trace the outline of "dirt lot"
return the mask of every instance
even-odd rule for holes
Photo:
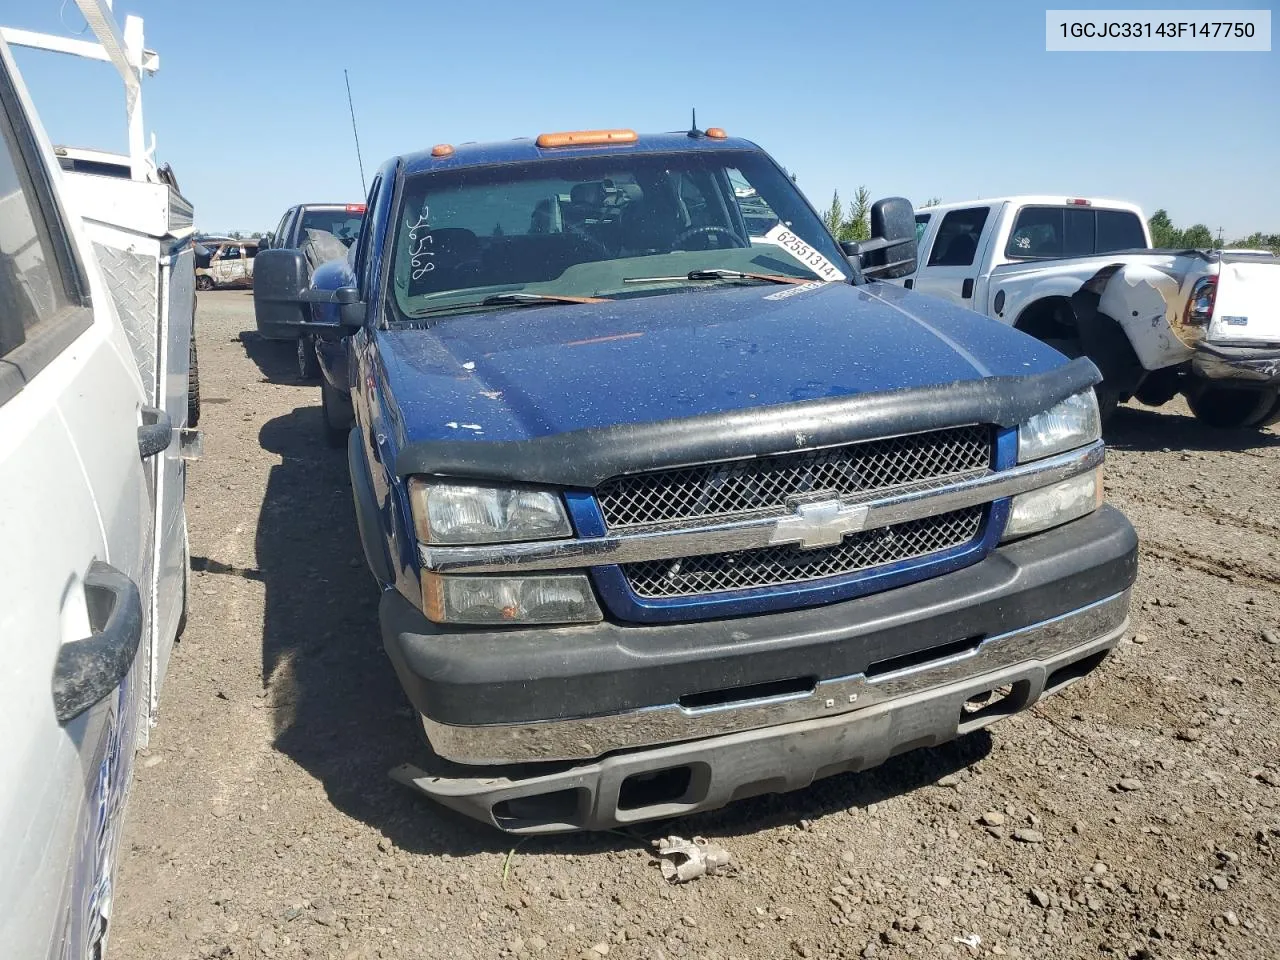
[[[1280,536],[1280,435],[1227,435],[1201,429],[1182,407],[1121,410],[1109,432],[1108,495],[1137,524],[1143,545],[1132,632],[1098,674],[1035,709],[945,748],[905,755],[878,770],[641,831],[521,842],[438,811],[386,777],[394,763],[421,756],[418,731],[377,638],[374,585],[359,554],[343,455],[323,445],[318,388],[296,383],[290,349],[256,340],[247,292],[202,294],[198,330],[204,396],[205,459],[191,471],[188,502],[193,568],[190,624],[174,654],[158,729],[139,763],[129,811],[111,951],[118,958],[617,958],[928,957],[1274,957],[1280,954]],[[646,848],[647,839],[669,832],[713,838],[732,850],[738,871],[677,887],[666,885]]]

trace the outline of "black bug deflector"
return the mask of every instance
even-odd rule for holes
[[[407,444],[396,459],[395,470],[401,477],[415,474],[517,481],[589,488],[622,474],[790,451],[799,451],[973,423],[995,424],[1010,427],[1101,381],[1098,369],[1086,358],[1077,358],[1054,370],[1027,376],[978,378],[933,386],[869,393],[832,400],[809,400],[672,420],[584,429],[523,441],[435,440]]]

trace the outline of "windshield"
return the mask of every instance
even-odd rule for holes
[[[349,208],[304,209],[298,236],[305,239],[307,230],[315,230],[330,233],[350,247],[359,234],[364,214],[363,210]]]
[[[721,270],[807,280],[844,281],[851,270],[825,228],[790,181],[764,154],[726,150],[570,158],[427,173],[405,179],[393,266],[395,300],[403,314],[410,317],[454,304],[474,304],[488,296],[510,292],[576,297],[650,296],[701,285],[718,277],[687,278],[689,272]]]

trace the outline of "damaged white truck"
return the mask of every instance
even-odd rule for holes
[[[919,269],[901,284],[970,308],[1017,327],[1071,356],[1089,356],[1104,375],[1097,393],[1104,417],[1130,397],[1156,407],[1183,393],[1196,418],[1215,428],[1261,428],[1280,420],[1280,257],[1249,251],[1155,250],[1140,209],[1131,204],[1097,199],[1042,196],[1020,196],[925,207],[916,212],[920,250]]]

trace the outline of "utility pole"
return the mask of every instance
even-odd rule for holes
[[[1223,248],[1223,227],[1219,225],[1218,232],[1218,248],[1221,249]]]

